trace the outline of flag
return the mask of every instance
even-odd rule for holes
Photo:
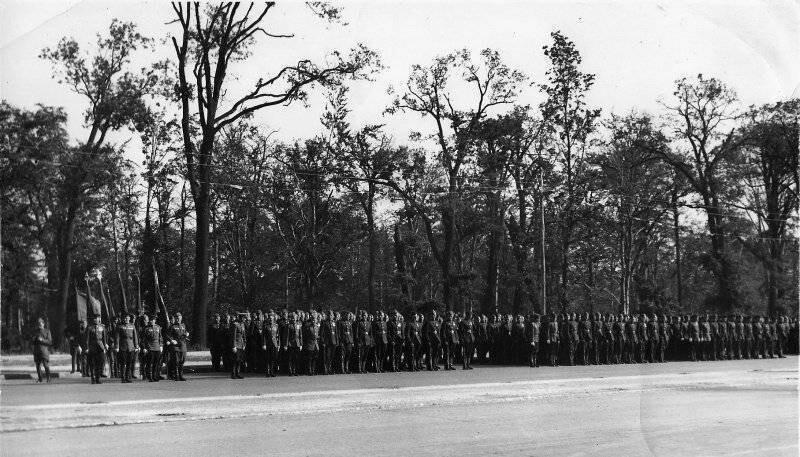
[[[75,290],[76,296],[76,313],[78,321],[87,321],[87,301],[85,296],[78,291],[76,286]]]

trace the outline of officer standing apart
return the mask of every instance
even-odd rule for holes
[[[45,321],[40,317],[37,321],[37,327],[34,333],[32,341],[34,360],[36,366],[38,381],[40,384],[42,381],[42,373],[41,369],[44,368],[46,382],[50,383],[49,356],[49,350],[52,343],[52,339],[51,332],[45,326]]]

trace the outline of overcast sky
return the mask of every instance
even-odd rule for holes
[[[281,3],[266,24],[271,32],[294,33],[296,38],[285,40],[261,40],[249,60],[235,65],[236,81],[231,81],[230,93],[241,93],[258,78],[297,58],[308,57],[319,60],[332,50],[345,50],[360,42],[379,52],[386,69],[372,82],[355,84],[351,94],[355,124],[382,122],[400,143],[406,141],[409,131],[424,126],[406,116],[381,115],[392,98],[385,92],[390,85],[401,88],[413,63],[428,63],[434,56],[465,47],[474,51],[489,47],[499,50],[505,61],[537,81],[543,80],[546,64],[541,47],[549,43],[549,32],[559,29],[575,42],[584,59],[584,70],[598,75],[588,101],[608,112],[622,113],[634,108],[658,113],[658,99],[669,100],[675,78],[700,74],[721,78],[736,90],[744,104],[765,103],[800,95],[800,4],[796,1],[708,1],[684,3],[672,1],[503,2],[344,2],[345,26],[327,24],[311,15],[301,3]],[[70,131],[76,141],[84,139],[80,118],[87,102],[53,81],[49,65],[36,57],[44,46],[54,46],[62,36],[71,36],[89,47],[96,33],[106,32],[112,18],[134,21],[145,34],[161,39],[177,32],[174,25],[165,25],[174,15],[167,2],[97,2],[93,1],[19,2],[5,0],[0,8],[0,96],[11,103],[31,108],[37,103],[65,107],[70,115]],[[322,104],[317,100],[308,108],[299,106],[262,112],[258,119],[278,131],[280,139],[306,138],[318,130]],[[143,59],[172,57],[172,48],[162,44],[154,55],[138,56]],[[522,95],[522,102],[536,103],[540,96],[531,88]],[[141,159],[132,143],[131,158]]]

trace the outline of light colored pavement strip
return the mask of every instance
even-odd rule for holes
[[[166,400],[160,399],[141,399],[92,403],[63,403],[5,406],[0,411],[3,432],[60,428],[233,418],[349,411],[391,410],[433,406],[529,401],[550,397],[611,395],[652,390],[729,389],[748,389],[797,391],[797,379],[784,371],[735,371],[584,378],[403,387],[280,393],[270,394],[197,396]]]

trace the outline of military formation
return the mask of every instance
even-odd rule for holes
[[[145,314],[136,319],[132,314],[125,315],[110,325],[103,324],[99,315],[90,326],[82,320],[77,329],[71,331],[68,336],[72,358],[72,373],[78,371],[85,377],[91,377],[91,384],[102,384],[102,378],[106,378],[105,370],[107,367],[111,377],[118,378],[124,383],[130,383],[133,379],[137,379],[135,367],[138,360],[140,378],[153,382],[165,379],[162,375],[165,366],[168,378],[177,381],[185,381],[184,366],[189,335],[180,313],[175,313],[164,327],[158,324],[156,316],[151,317]]]
[[[242,379],[245,372],[269,377],[328,374],[373,373],[430,370],[472,369],[472,364],[551,366],[583,364],[662,363],[668,361],[724,360],[783,357],[798,350],[798,323],[796,318],[733,315],[727,316],[708,315],[606,314],[601,313],[530,315],[497,314],[490,316],[431,311],[427,314],[390,312],[284,311],[212,315],[207,334],[212,370],[230,373],[231,379]],[[140,377],[153,383],[166,378],[185,382],[184,369],[189,334],[179,312],[161,326],[155,316],[124,316],[109,326],[102,324],[98,316],[91,325],[81,322],[78,330],[70,334],[73,369],[101,384],[106,366],[110,375],[128,384],[137,378],[135,367],[138,362]],[[42,326],[38,335],[37,371],[43,358],[41,349],[49,344],[49,333]]]

